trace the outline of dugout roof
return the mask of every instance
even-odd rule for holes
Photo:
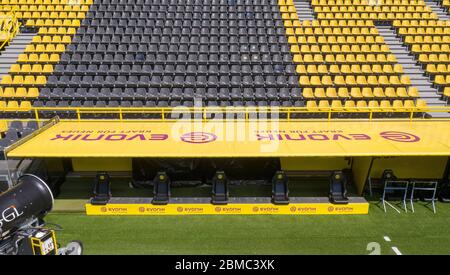
[[[362,156],[450,156],[450,123],[446,121],[374,121],[370,122],[354,121],[343,121],[253,122],[131,122],[121,121],[113,122],[85,121],[58,122],[48,126],[8,148],[6,152],[8,158],[21,157],[192,157],[277,157]]]

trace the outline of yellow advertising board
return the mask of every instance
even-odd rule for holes
[[[288,205],[260,204],[233,204],[223,205],[201,204],[173,204],[163,205],[141,204],[116,204],[98,205],[86,204],[86,215],[110,215],[114,216],[119,215],[125,216],[140,215],[152,215],[150,216],[165,215],[333,215],[356,214],[368,214],[369,205],[366,201],[359,203],[352,203],[345,205],[337,205],[329,203],[292,203]]]
[[[274,121],[250,122],[169,122],[115,122],[82,121],[78,122],[59,122],[29,139],[7,150],[7,157],[178,157],[310,157],[327,156],[331,157],[354,156],[450,156],[450,123],[446,121],[373,121],[369,122],[343,121],[280,122]]]

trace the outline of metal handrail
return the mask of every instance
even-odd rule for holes
[[[252,121],[277,120],[282,121],[299,120],[303,119],[307,120],[334,121],[342,120],[349,121],[352,116],[340,117],[340,115],[365,114],[366,117],[354,119],[374,121],[385,120],[393,120],[394,118],[384,118],[375,115],[380,114],[403,114],[403,117],[394,117],[397,119],[410,121],[430,119],[424,114],[441,113],[450,113],[450,107],[396,108],[392,107],[386,108],[374,108],[368,107],[360,108],[356,107],[352,108],[325,108],[319,107],[314,109],[305,107],[196,107],[184,107],[179,107],[94,107],[90,108],[84,107],[48,107],[12,108],[0,108],[0,113],[6,114],[13,112],[22,113],[27,112],[31,114],[29,119],[14,118],[10,120],[26,120],[42,121],[49,120],[46,118],[42,118],[42,114],[54,112],[57,114],[60,112],[72,113],[72,118],[61,118],[62,121],[98,120],[107,121],[129,121],[134,120],[141,121],[145,120],[158,121],[171,121],[180,120],[172,115],[189,115],[189,118],[196,120],[221,120],[220,115],[224,121]],[[126,116],[130,114],[152,115],[151,119],[144,116],[140,118]],[[442,120],[449,121],[450,117],[433,117],[433,120]],[[86,118],[87,114],[91,117]],[[212,119],[211,115],[215,115]],[[105,114],[110,115],[105,117]]]

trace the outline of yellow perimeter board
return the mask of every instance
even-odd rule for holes
[[[89,215],[231,215],[236,214],[243,215],[333,215],[356,214],[368,214],[369,205],[366,201],[359,203],[352,203],[345,205],[334,205],[330,203],[291,203],[287,205],[261,204],[233,204],[223,205],[201,204],[171,204],[158,206],[150,204],[118,204],[96,205],[86,204],[86,214]]]

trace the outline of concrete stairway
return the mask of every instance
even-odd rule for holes
[[[3,76],[7,74],[10,69],[11,65],[16,63],[19,55],[23,53],[27,45],[30,44],[33,38],[37,34],[33,33],[18,33],[14,39],[10,43],[0,54],[0,82]]]
[[[299,19],[300,20],[313,20],[315,19],[314,12],[312,8],[309,0],[294,0],[294,5],[296,9]]]
[[[442,20],[450,20],[450,16],[440,3],[439,1],[433,0],[424,0],[425,4],[429,6],[433,12],[437,14],[439,19]]]
[[[429,106],[437,107],[446,105],[446,103],[440,99],[437,89],[432,87],[432,81],[426,76],[424,70],[417,63],[414,57],[403,44],[400,38],[397,37],[395,31],[389,26],[377,26],[380,35],[383,36],[386,43],[389,47],[391,51],[396,57],[399,64],[401,64],[404,70],[404,73],[410,77],[412,85],[417,87],[421,98],[425,100]]]

